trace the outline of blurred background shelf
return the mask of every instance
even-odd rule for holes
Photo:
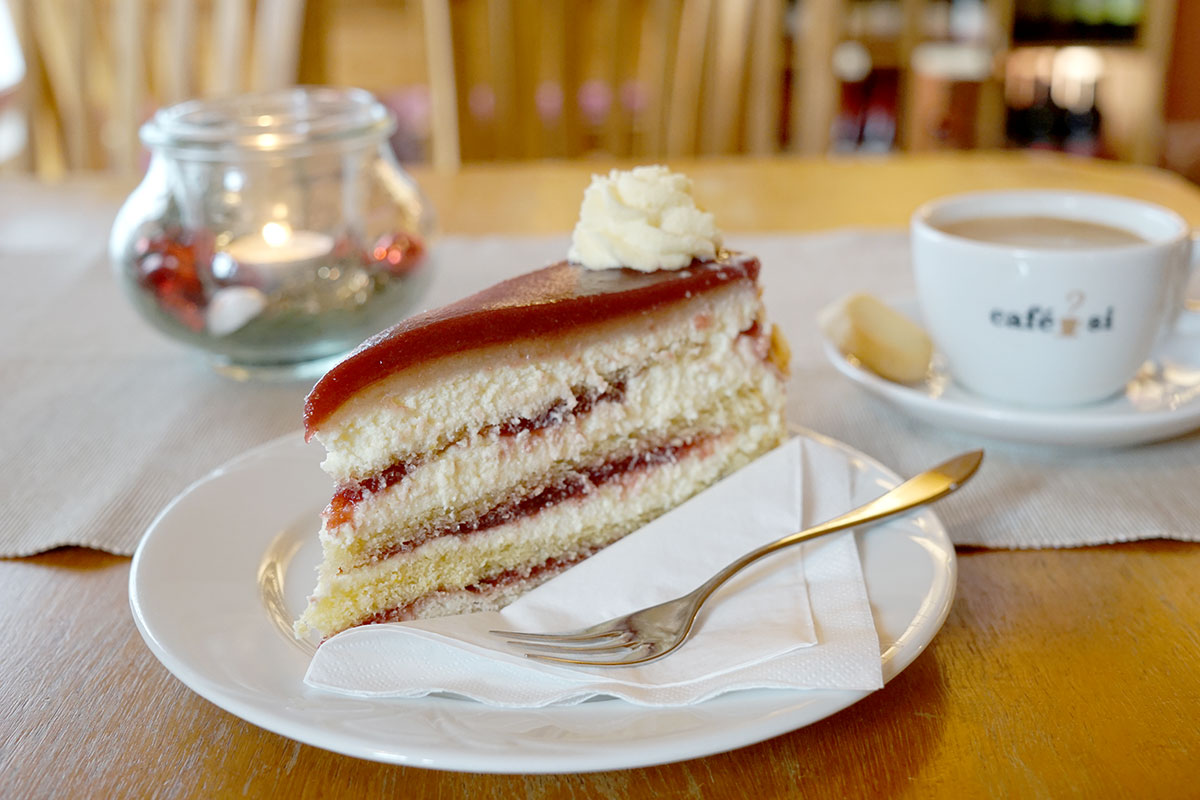
[[[1200,4],[1161,0],[306,0],[0,0],[10,13],[24,68],[17,91],[0,86],[0,110],[21,112],[26,146],[7,166],[51,177],[75,170],[136,171],[142,163],[135,129],[156,107],[190,97],[303,83],[362,86],[378,94],[401,121],[393,143],[400,158],[452,169],[462,161],[606,157],[662,159],[696,155],[869,153],[954,148],[1032,147],[1168,166],[1195,178],[1200,170],[1200,98],[1192,85],[1200,71]],[[0,34],[0,80],[6,50]]]
[[[809,0],[800,4],[801,20],[796,41],[797,53],[802,91],[795,128],[800,132],[796,148],[807,153],[854,150],[846,141],[829,141],[829,135],[853,135],[851,126],[826,127],[808,112],[834,103],[828,88],[821,86],[818,65],[855,41],[863,45],[872,65],[868,73],[895,69],[899,74],[884,85],[898,95],[889,105],[895,108],[896,147],[914,150],[944,147],[1034,147],[1110,157],[1145,164],[1158,163],[1163,147],[1164,100],[1176,29],[1177,3],[1171,0],[849,0],[833,3]],[[840,113],[853,112],[854,94],[842,80]],[[973,126],[962,120],[973,113]]]

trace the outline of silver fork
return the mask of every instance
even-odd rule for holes
[[[593,666],[632,666],[661,658],[680,647],[689,637],[701,606],[720,585],[747,566],[781,549],[831,533],[876,522],[941,498],[960,487],[976,472],[983,458],[983,450],[975,450],[958,456],[915,476],[870,502],[821,524],[784,537],[748,553],[727,566],[695,590],[678,598],[576,631],[559,633],[540,633],[494,630],[489,632],[523,648],[527,657],[549,662]]]

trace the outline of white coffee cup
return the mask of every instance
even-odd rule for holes
[[[913,267],[923,322],[955,381],[975,393],[1005,403],[1029,406],[1073,406],[1101,400],[1121,391],[1150,354],[1159,336],[1174,323],[1182,309],[1194,249],[1189,225],[1178,214],[1153,204],[1126,198],[1091,193],[1038,190],[965,194],[937,200],[917,209],[911,221]],[[963,221],[1005,217],[1066,219],[1099,224],[1137,235],[1132,243],[1063,248],[987,241],[941,230]]]

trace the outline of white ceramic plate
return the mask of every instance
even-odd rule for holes
[[[630,768],[699,757],[755,743],[815,722],[867,696],[865,691],[751,691],[732,693],[689,708],[646,709],[614,700],[598,700],[572,706],[525,710],[502,709],[448,697],[363,700],[319,692],[302,683],[309,652],[282,629],[302,608],[320,556],[317,540],[318,515],[330,493],[330,479],[319,469],[320,447],[304,445],[299,434],[253,449],[199,481],[168,505],[148,529],[133,559],[130,581],[131,608],[140,631],[157,658],[187,686],[222,708],[256,725],[317,747],[376,761],[468,772],[547,773]],[[953,546],[937,517],[927,509],[858,533],[865,579],[881,641],[884,679],[894,677],[925,648],[945,620],[953,596],[956,568]],[[881,492],[899,483],[896,476],[871,459],[838,442],[813,434],[804,434],[841,455],[867,484],[877,484]]]
[[[1019,442],[1065,446],[1125,446],[1167,439],[1200,428],[1200,315],[1188,314],[1181,320],[1173,336],[1162,341],[1123,394],[1098,403],[1064,409],[1035,409],[997,404],[957,386],[946,371],[940,356],[935,355],[933,366],[922,384],[906,385],[885,380],[839,352],[828,338],[823,338],[824,353],[837,370],[861,386],[891,402],[923,421],[993,438]],[[892,301],[889,305],[920,323],[919,307],[915,300]]]

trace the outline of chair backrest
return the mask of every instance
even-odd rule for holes
[[[645,158],[745,152],[768,153],[778,149],[787,47],[784,28],[785,0],[446,0],[423,0],[431,91],[433,160],[438,167],[453,169],[463,160],[574,157],[595,153]]]
[[[295,81],[305,0],[10,0],[28,70],[23,93],[30,132],[28,166],[47,178],[72,170],[137,171],[141,149],[137,137],[138,126],[158,107],[192,97],[283,87]]]

